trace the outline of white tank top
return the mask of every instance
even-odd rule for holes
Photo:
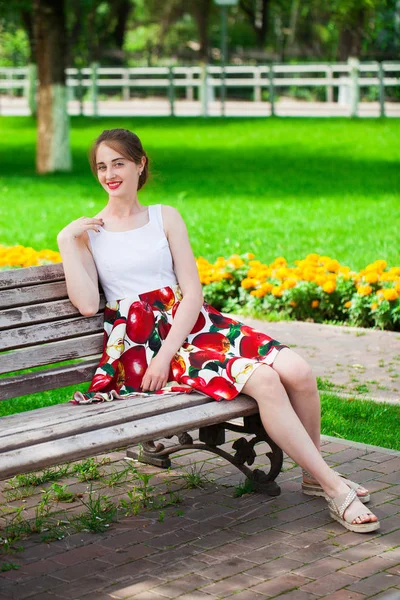
[[[149,223],[139,228],[121,232],[108,231],[100,226],[100,231],[87,230],[100,283],[105,295],[107,302],[124,298],[136,298],[139,294],[163,287],[177,285],[177,281],[173,266],[173,260],[163,226],[161,204],[148,206],[149,216]]]

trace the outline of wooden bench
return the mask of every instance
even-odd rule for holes
[[[256,489],[278,496],[280,489],[274,480],[281,470],[283,457],[281,449],[270,440],[261,423],[256,402],[248,396],[240,395],[234,400],[217,402],[203,395],[193,392],[149,399],[143,397],[100,404],[76,405],[65,403],[0,418],[0,478],[6,478],[14,475],[140,443],[140,455],[133,449],[128,449],[128,455],[137,457],[144,462],[167,468],[170,464],[169,454],[186,449],[201,449],[213,452],[228,460],[254,482]],[[62,263],[52,265],[0,271],[0,398],[4,400],[38,392],[91,381],[102,352],[103,330],[104,295],[100,287],[101,299],[99,313],[89,317],[82,316],[68,299]],[[250,470],[256,456],[254,447],[257,442],[267,442],[271,450],[267,453],[270,467],[267,473],[258,469]],[[220,447],[225,441],[225,430],[254,435],[250,440],[242,436],[233,443],[234,455]],[[178,435],[178,442],[171,445],[155,444],[153,440]],[[199,441],[195,443],[187,432],[199,428]],[[12,372],[37,368],[42,368],[20,374]]]

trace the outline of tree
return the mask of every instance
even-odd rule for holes
[[[67,110],[67,93],[65,73],[67,51],[64,0],[34,0],[33,10],[34,31],[36,43],[36,57],[39,83],[38,100],[38,108],[36,169],[40,173],[71,170],[72,164],[69,137],[69,118]]]

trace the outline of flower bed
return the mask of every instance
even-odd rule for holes
[[[304,259],[294,261],[296,266],[289,266],[285,258],[279,257],[269,264],[264,264],[254,258],[253,254],[247,253],[240,255],[234,254],[228,258],[220,257],[212,264],[203,257],[196,259],[205,300],[222,312],[233,312],[263,317],[286,318],[319,322],[330,321],[365,327],[375,327],[400,331],[400,267],[388,267],[386,261],[378,260],[357,272],[329,257],[311,253]],[[0,245],[0,269],[34,266],[62,261],[60,253],[49,250],[36,251],[22,246],[6,247]]]

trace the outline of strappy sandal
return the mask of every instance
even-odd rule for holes
[[[317,482],[313,483],[307,483],[303,481],[301,485],[302,485],[302,490],[304,494],[312,496],[318,496],[325,497],[325,494],[321,485]],[[345,480],[346,485],[355,491],[359,489],[360,485],[352,481],[345,476],[338,472],[334,471],[338,476]],[[357,495],[358,499],[365,504],[370,501],[370,493],[363,495]],[[303,469],[303,476],[313,479],[313,477],[310,473]]]
[[[357,495],[354,489],[350,489],[349,491],[332,498],[325,496],[329,507],[330,516],[350,531],[364,533],[374,531],[380,528],[380,522],[355,523],[351,522],[357,518],[362,516],[365,514],[373,514],[369,511],[366,513],[361,511],[357,514],[350,517],[345,517],[344,514],[347,509],[357,497]]]

